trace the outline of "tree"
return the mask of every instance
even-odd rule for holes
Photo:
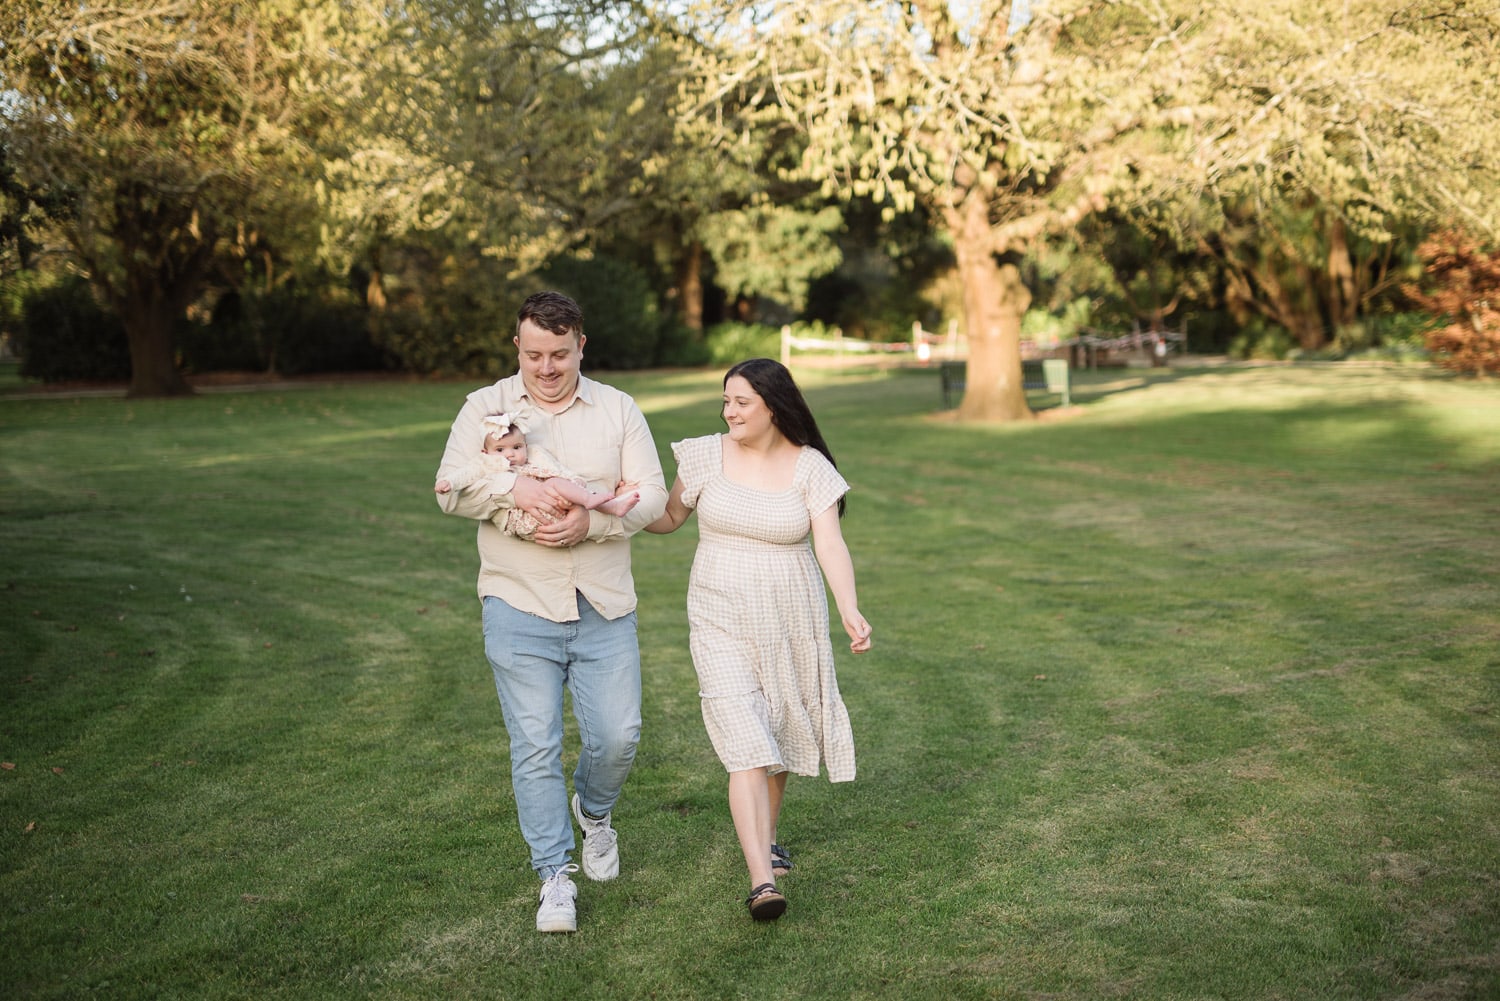
[[[717,282],[729,296],[746,298],[763,294],[798,312],[805,307],[811,281],[834,270],[843,258],[833,237],[842,223],[839,211],[831,206],[815,214],[790,207],[762,205],[722,212],[704,221],[702,228],[704,241],[718,264]]]
[[[49,227],[49,220],[63,209],[51,195],[24,182],[18,175],[4,133],[0,133],[0,348],[8,350],[11,335],[19,329],[24,301],[40,283],[38,267],[44,253],[43,235]]]
[[[1387,217],[1402,210],[1493,218],[1496,129],[1495,10],[1459,0],[1353,0],[1337,5],[1309,5],[1289,0],[1036,1],[1014,19],[1011,0],[867,2],[852,0],[702,0],[684,21],[700,40],[700,81],[688,111],[711,123],[730,99],[757,112],[719,134],[792,124],[807,140],[801,170],[834,191],[887,199],[893,212],[923,203],[954,244],[971,352],[962,419],[1015,419],[1029,416],[1020,377],[1019,330],[1030,296],[1017,263],[1023,250],[1105,208],[1169,202],[1202,213],[1248,203],[1257,219],[1270,203],[1315,204],[1349,231],[1373,242]],[[1347,263],[1334,254],[1327,268],[1341,282]]]
[[[38,233],[49,217],[60,214],[64,209],[47,193],[27,184],[19,177],[9,146],[0,134],[0,278],[8,277],[11,272],[31,269],[41,247]]]
[[[191,392],[175,361],[173,329],[216,268],[252,255],[273,255],[298,239],[297,230],[316,222],[310,201],[315,159],[310,139],[316,132],[337,32],[336,16],[291,0],[164,0],[83,5],[70,0],[8,1],[0,5],[0,83],[11,96],[0,119],[5,144],[25,182],[58,197],[69,209],[58,218],[63,235],[101,300],[123,321],[131,350],[131,396],[172,395]]]
[[[1010,0],[956,6],[942,0],[868,4],[849,0],[786,0],[778,3],[717,3],[695,8],[691,21],[705,43],[699,57],[701,80],[691,112],[713,123],[728,98],[757,112],[721,132],[727,140],[748,129],[796,127],[807,145],[798,170],[821,183],[826,193],[884,200],[889,215],[921,205],[951,241],[963,290],[965,325],[970,344],[969,377],[959,416],[965,420],[1029,418],[1021,377],[1020,324],[1031,298],[1019,268],[1022,254],[1035,240],[1102,208],[1119,160],[1114,143],[1152,109],[1145,92],[1128,73],[1099,61],[1107,42],[1138,29],[1134,24],[1096,22],[1092,38],[1079,34],[1081,3],[1034,8],[1029,19],[1012,21]],[[1133,47],[1148,57],[1151,50],[1137,41]]]
[[[626,0],[564,0],[518,3],[483,0],[430,0],[391,6],[391,32],[401,43],[375,52],[361,92],[350,97],[337,133],[342,145],[327,170],[322,195],[330,217],[323,253],[333,266],[355,266],[368,275],[367,297],[376,318],[386,309],[386,277],[406,281],[404,301],[419,304],[424,336],[445,342],[459,360],[504,352],[502,305],[540,269],[561,255],[591,253],[615,233],[638,229],[641,207],[651,200],[662,173],[650,165],[667,157],[672,132],[667,99],[676,85],[670,75],[655,73],[661,62],[634,4]],[[469,320],[466,330],[431,330],[459,314]],[[419,269],[401,269],[403,260],[423,259]]]
[[[1456,220],[1481,232],[1495,232],[1500,197],[1500,5],[1459,0],[1350,0],[1334,5],[1277,2],[1179,3],[1170,47],[1185,70],[1176,92],[1195,112],[1194,128],[1174,133],[1162,146],[1181,162],[1143,179],[1137,204],[1150,206],[1151,230],[1170,233],[1178,247],[1213,259],[1223,269],[1229,307],[1242,321],[1257,315],[1290,332],[1304,349],[1318,349],[1396,283],[1403,242],[1410,252],[1413,236]]]
[[[679,324],[699,337],[704,329],[705,300],[711,275],[724,280],[724,267],[734,268],[734,242],[714,240],[729,228],[715,223],[722,217],[756,203],[770,210],[795,211],[779,200],[773,205],[765,196],[768,173],[756,159],[707,157],[684,135],[673,112],[683,70],[670,35],[651,34],[629,57],[611,66],[596,84],[599,100],[625,104],[606,120],[629,125],[628,134],[617,137],[628,145],[635,163],[630,173],[622,175],[615,211],[587,237],[590,249],[639,260],[664,277],[664,303],[674,311]]]
[[[1454,228],[1434,234],[1418,248],[1427,277],[1424,287],[1409,283],[1405,290],[1414,302],[1435,314],[1443,323],[1426,335],[1427,346],[1445,367],[1481,376],[1500,375],[1500,251],[1483,247],[1470,235]]]

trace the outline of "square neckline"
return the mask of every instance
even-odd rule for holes
[[[718,475],[725,482],[737,488],[764,495],[774,495],[795,492],[802,465],[808,446],[798,446],[798,454],[793,469],[791,481],[786,487],[779,489],[767,489],[740,482],[731,478],[727,472],[724,455],[729,439],[723,432],[714,435],[718,440],[717,458],[719,466]]]

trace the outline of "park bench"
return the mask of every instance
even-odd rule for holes
[[[1040,389],[1060,395],[1062,406],[1071,406],[1070,368],[1067,360],[1059,358],[1022,360],[1023,389]],[[945,409],[954,406],[954,398],[962,395],[966,385],[966,361],[942,361],[939,366],[942,393]]]

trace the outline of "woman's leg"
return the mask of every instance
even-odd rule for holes
[[[768,776],[768,789],[770,816],[770,828],[771,842],[776,844],[778,831],[779,817],[784,799],[789,772],[784,771]]]
[[[729,804],[737,835],[746,861],[752,887],[775,882],[770,863],[772,819],[768,779],[764,767],[729,773]]]

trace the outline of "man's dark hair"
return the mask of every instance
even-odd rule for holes
[[[580,338],[583,334],[583,316],[581,308],[573,299],[557,291],[543,291],[529,296],[522,304],[517,314],[517,332],[522,322],[529,319],[542,328],[558,335],[571,334]]]

